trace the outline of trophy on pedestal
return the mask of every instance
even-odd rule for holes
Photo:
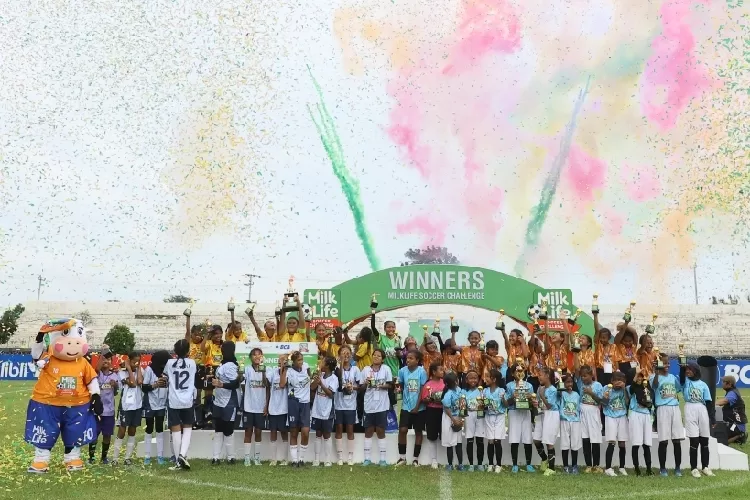
[[[498,319],[496,323],[495,329],[500,331],[504,331],[505,329],[504,318],[505,312],[504,314],[504,309],[500,309]]]
[[[592,314],[598,314],[600,310],[599,307],[598,300],[599,294],[594,292],[593,296],[592,305]]]
[[[227,311],[232,312],[236,309],[235,308],[234,298],[232,297],[228,303],[227,306]]]
[[[377,296],[380,294],[374,293],[371,296],[371,300],[370,305],[372,315],[373,314],[375,314],[378,306]]]
[[[680,366],[686,366],[687,364],[687,359],[684,351],[684,347],[685,347],[683,343],[679,343],[681,344],[678,344],[678,361]]]
[[[652,319],[650,324],[646,326],[645,331],[648,335],[653,335],[655,332],[655,322],[658,317],[658,314],[654,313],[653,315],[652,313]]]
[[[277,300],[276,302],[275,309],[274,313],[276,318],[280,318],[282,311],[282,309]]]
[[[257,303],[258,302],[251,302],[247,308],[246,307],[245,313],[248,317],[252,317],[254,313],[254,308],[256,307]]]
[[[479,395],[477,401],[477,418],[484,418],[485,414],[485,402],[483,392],[483,387],[478,385]]]
[[[613,388],[613,383],[612,385],[611,383],[606,386],[606,389],[603,396],[604,396],[604,399],[609,399],[611,392]]]
[[[539,314],[538,315],[538,319],[544,320],[548,320],[548,316],[547,311],[548,303],[547,299],[543,299],[542,302]]]
[[[580,335],[578,333],[574,333],[570,335],[571,339],[571,352],[577,353],[581,351],[580,339]],[[578,318],[582,312],[582,309],[577,309],[573,316],[567,319],[568,324],[572,327],[576,324]]]
[[[459,331],[459,327],[458,323],[454,321],[454,316],[450,316],[450,329],[451,333],[456,333]]]
[[[654,346],[653,351],[656,358],[656,368],[658,369],[662,369],[664,368],[664,364],[662,360],[660,355],[659,348]]]
[[[189,303],[189,307],[184,310],[183,315],[187,317],[190,317],[192,313],[192,308],[194,304],[194,300],[191,299]]]
[[[467,403],[465,394],[462,393],[459,398],[458,406],[459,410],[459,417],[464,419],[467,415]]]
[[[634,306],[635,308],[636,302],[633,300],[631,300],[629,305],[624,314],[623,319],[626,323],[630,323],[632,320],[632,313]]]
[[[284,303],[282,310],[284,312],[292,312],[297,310],[298,308],[299,299],[294,287],[294,276],[290,276],[288,283],[288,289],[285,294],[285,298]]]

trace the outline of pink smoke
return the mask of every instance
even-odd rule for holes
[[[660,9],[662,32],[652,43],[652,54],[646,63],[641,86],[642,109],[648,119],[654,122],[664,131],[675,125],[679,115],[690,101],[712,85],[705,69],[699,65],[693,53],[695,41],[689,25],[690,12],[692,5],[696,2],[708,4],[708,0],[667,0]]]
[[[607,169],[607,164],[602,160],[591,156],[576,145],[572,145],[569,152],[565,177],[577,196],[580,200],[589,202],[593,200],[597,191],[601,190],[604,186]]]
[[[621,174],[621,180],[622,184],[625,188],[628,198],[636,202],[643,202],[651,200],[659,196],[662,191],[661,183],[654,168],[649,166],[643,165],[634,166],[628,165],[624,165]]]
[[[430,245],[442,246],[445,240],[445,229],[447,225],[444,221],[435,220],[426,215],[421,215],[408,220],[408,221],[398,224],[396,230],[398,235],[418,233],[423,235],[422,248],[426,247]]]

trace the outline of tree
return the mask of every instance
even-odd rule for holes
[[[409,249],[404,255],[408,260],[400,265],[404,266],[420,264],[460,264],[460,263],[457,257],[450,253],[446,247],[430,246],[423,249]]]
[[[135,344],[135,340],[134,335],[126,325],[119,325],[119,324],[112,327],[104,339],[104,344],[108,345],[111,351],[117,354],[128,354],[133,351]]]
[[[81,321],[84,325],[88,326],[89,324],[93,322],[93,318],[88,310],[85,310],[80,312],[75,315],[75,318]]]
[[[166,303],[184,303],[197,302],[194,298],[179,294],[177,295],[172,295],[162,300]]]
[[[15,334],[18,328],[18,320],[25,310],[25,309],[21,304],[17,304],[13,309],[8,309],[5,311],[0,319],[0,345],[9,342],[10,338]]]

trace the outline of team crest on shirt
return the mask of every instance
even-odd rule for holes
[[[64,376],[59,379],[57,386],[57,390],[59,395],[70,395],[74,394],[76,389],[77,383],[77,378],[69,376]]]
[[[412,379],[408,379],[410,380],[407,380],[406,388],[409,393],[417,393],[419,389],[419,387],[418,380]]]
[[[564,404],[563,411],[565,415],[571,416],[575,416],[577,413],[577,406],[575,402],[573,401],[566,401]]]
[[[676,388],[674,384],[670,383],[665,383],[660,390],[661,398],[665,399],[674,398],[676,397]]]
[[[698,388],[691,387],[690,391],[689,392],[689,401],[692,402],[703,402],[703,391]]]
[[[583,392],[582,399],[582,403],[587,404],[596,404],[596,402],[592,396],[588,394],[584,393]]]
[[[610,404],[609,405],[611,410],[615,410],[616,411],[625,409],[624,401],[624,397],[620,396],[616,396],[616,397],[610,400]]]

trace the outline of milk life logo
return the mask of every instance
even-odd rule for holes
[[[340,294],[338,290],[334,289],[316,289],[314,290],[305,290],[304,294],[305,302],[310,305],[312,316],[312,327],[321,322],[325,324],[329,327],[341,326],[340,315]]]
[[[547,311],[549,318],[557,319],[560,318],[560,314],[563,309],[567,310],[569,317],[575,313],[575,309],[573,305],[572,291],[569,289],[536,289],[533,294],[532,303],[540,305],[545,299],[547,302]]]

